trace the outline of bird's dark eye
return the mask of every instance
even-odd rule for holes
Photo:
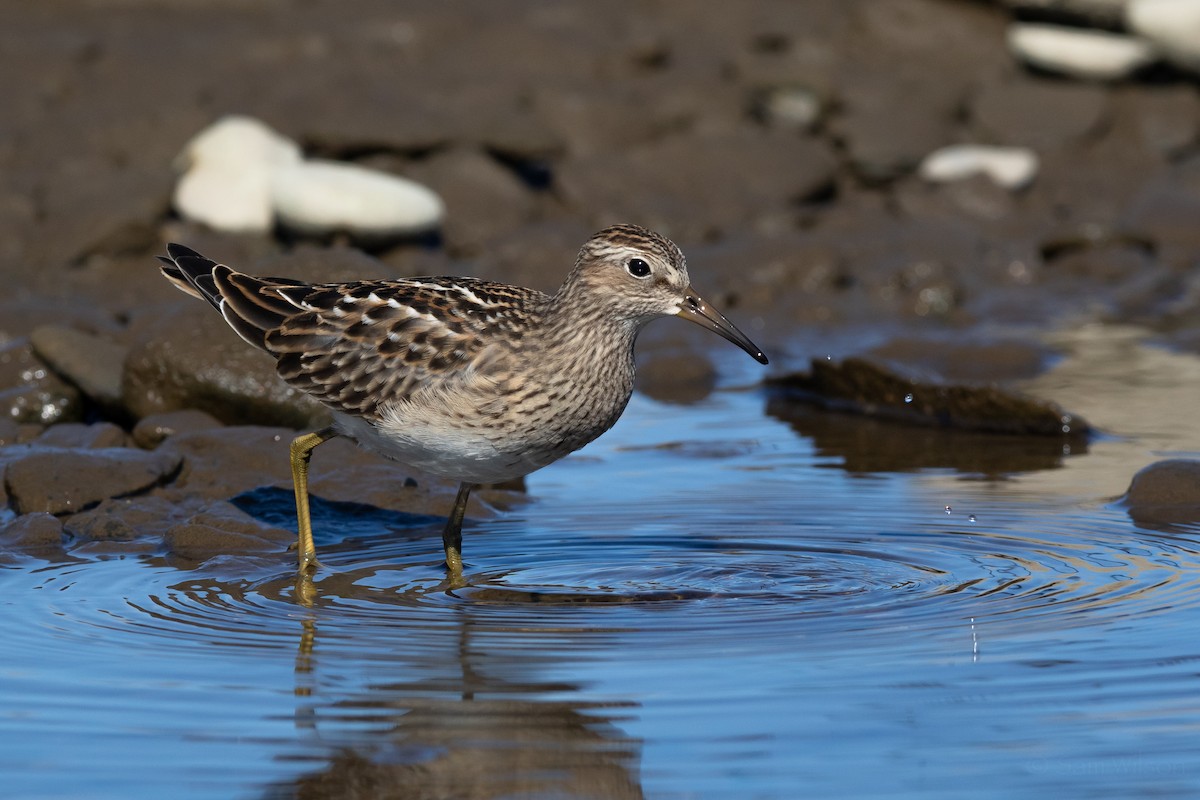
[[[632,258],[627,262],[626,267],[627,271],[635,277],[641,278],[648,276],[651,272],[651,267],[646,261],[640,258]]]

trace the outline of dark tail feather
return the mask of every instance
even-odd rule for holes
[[[169,243],[167,249],[169,258],[158,257],[162,265],[161,270],[164,276],[178,288],[188,294],[205,300],[219,310],[221,298],[212,276],[213,269],[218,266],[216,262],[206,258],[186,247],[175,243]]]
[[[168,257],[159,257],[162,274],[183,292],[205,300],[222,313],[226,321],[241,338],[258,348],[266,350],[265,340],[267,332],[279,327],[286,318],[299,312],[298,308],[273,290],[275,283],[272,279],[264,280],[236,272],[227,266],[217,263],[182,245],[172,243],[167,245]],[[301,285],[293,281],[282,281],[283,286],[291,287]]]

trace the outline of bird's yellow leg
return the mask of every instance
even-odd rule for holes
[[[290,460],[296,503],[298,522],[298,572],[301,577],[311,576],[319,566],[316,556],[310,517],[308,487],[308,467],[312,450],[322,443],[338,435],[334,428],[331,427],[297,437],[290,445]]]
[[[460,486],[455,502],[443,532],[443,539],[445,552],[446,564],[452,584],[462,582],[461,528],[470,493],[473,484],[463,482]]]

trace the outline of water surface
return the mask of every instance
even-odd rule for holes
[[[467,522],[464,545],[471,586],[447,592],[440,569],[440,520],[319,502],[313,517],[323,564],[314,605],[295,603],[287,558],[220,558],[188,571],[146,554],[49,563],[32,558],[0,572],[0,735],[3,796],[97,798],[162,797],[962,797],[1194,797],[1200,790],[1200,645],[1200,523],[1139,527],[1114,500],[1137,468],[1160,458],[1200,453],[1200,432],[1186,414],[1200,390],[1198,360],[1148,348],[1135,336],[1083,332],[1064,342],[1072,357],[1033,385],[1108,431],[1086,449],[900,429],[779,406],[757,391],[728,386],[695,406],[672,406],[636,396],[621,424],[592,447],[529,478],[529,501],[493,519]],[[289,520],[290,496],[262,489],[237,501],[265,519]]]

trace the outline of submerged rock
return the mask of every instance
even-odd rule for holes
[[[38,555],[51,551],[61,551],[63,546],[64,532],[62,521],[53,515],[45,512],[35,512],[22,515],[6,525],[0,525],[0,551],[13,551]]]
[[[1127,491],[1120,500],[1131,517],[1137,521],[1147,523],[1184,523],[1200,521],[1200,461],[1188,459],[1171,459],[1154,463],[1142,469],[1134,475]]]
[[[787,375],[770,379],[768,385],[788,398],[817,405],[830,410],[859,414],[921,426],[946,427],[992,433],[1081,438],[1091,433],[1085,420],[1064,412],[1052,403],[1028,398],[995,387],[930,383],[902,376],[863,359],[849,358],[840,363],[813,359],[811,372]]]

